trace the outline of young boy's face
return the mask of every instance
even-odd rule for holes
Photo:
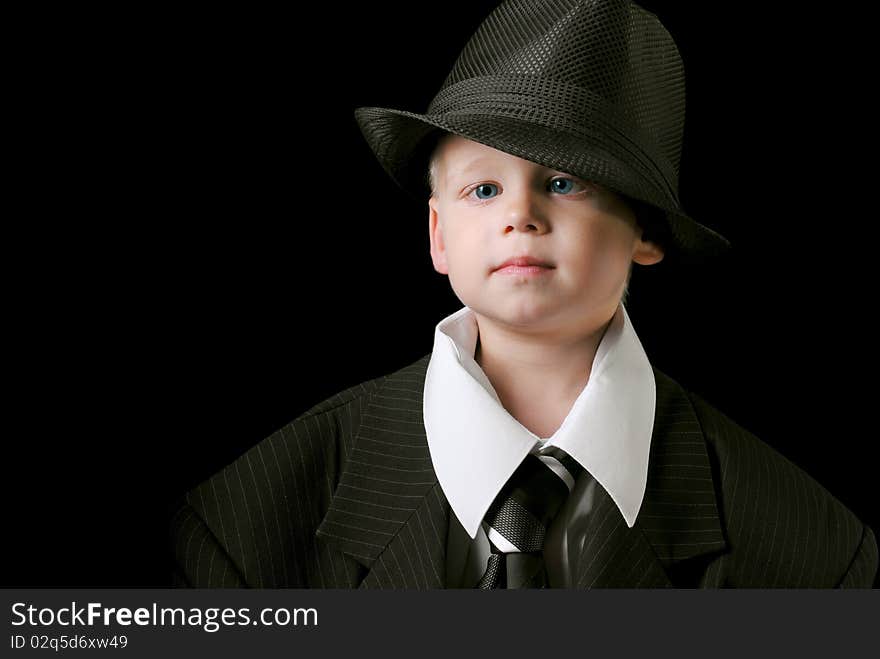
[[[438,144],[435,192],[429,201],[430,250],[435,270],[447,275],[458,298],[478,314],[509,326],[566,334],[587,331],[611,318],[620,302],[632,261],[648,266],[664,258],[661,247],[641,240],[641,233],[631,209],[616,193],[597,185],[455,135],[446,135]],[[509,258],[528,255],[550,264],[534,274],[495,270]]]

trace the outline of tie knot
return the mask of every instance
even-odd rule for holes
[[[539,455],[529,454],[508,480],[488,510],[484,519],[490,531],[490,540],[502,553],[519,552],[534,552],[542,549],[546,532],[571,491],[578,476],[583,469],[576,461],[559,449],[554,447]]]

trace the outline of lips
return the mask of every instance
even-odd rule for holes
[[[529,256],[518,256],[509,259],[497,266],[493,271],[502,269],[511,266],[523,267],[536,266],[551,269],[555,267],[551,263],[535,257]]]

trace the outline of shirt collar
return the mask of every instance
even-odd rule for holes
[[[433,465],[442,489],[460,522],[472,538],[476,537],[482,519],[497,494],[528,453],[537,453],[553,445],[563,450],[589,471],[611,496],[630,528],[635,523],[645,491],[656,400],[656,389],[652,367],[621,302],[598,347],[589,380],[558,430],[544,441],[522,425],[504,409],[492,385],[474,357],[478,333],[476,317],[467,305],[436,324],[433,349],[426,373],[423,396],[424,424]]]

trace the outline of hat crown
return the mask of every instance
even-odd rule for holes
[[[444,105],[458,84],[477,78],[500,80],[527,78],[578,89],[602,99],[622,119],[640,133],[645,147],[666,162],[671,186],[677,187],[685,113],[684,67],[675,42],[656,16],[628,0],[505,0],[486,18],[464,47],[429,109],[429,113],[448,110]]]

